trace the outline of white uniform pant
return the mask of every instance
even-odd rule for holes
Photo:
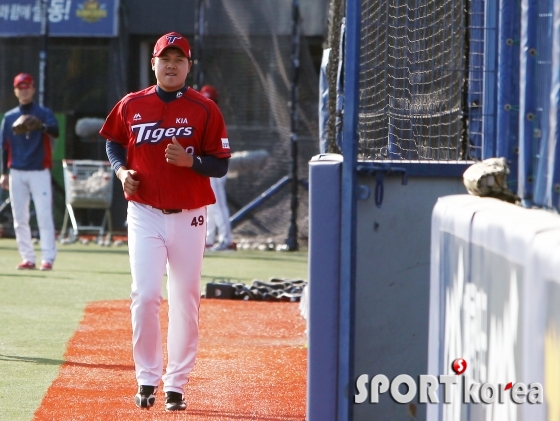
[[[14,227],[18,249],[22,259],[32,263],[37,262],[31,236],[29,207],[31,197],[34,204],[39,231],[42,260],[50,263],[54,262],[56,255],[55,233],[52,208],[52,191],[50,170],[24,170],[10,169],[9,188],[12,211],[14,222]]]
[[[206,207],[174,214],[164,214],[160,210],[131,201],[128,204],[128,235],[130,262],[132,277],[131,310],[133,337],[133,355],[138,384],[158,386],[162,378],[164,385],[164,391],[184,392],[183,386],[188,382],[188,377],[194,366],[198,342],[198,321],[200,298],[200,285],[206,228]],[[167,343],[168,361],[166,373],[163,377],[163,357],[159,310],[162,299],[161,289],[163,276],[167,268],[167,284],[169,311],[168,336]]]
[[[228,207],[225,186],[227,177],[217,178],[210,177],[210,182],[216,198],[216,203],[208,206],[208,220],[206,244],[211,245],[217,242],[229,245],[233,242],[232,236],[229,211]]]

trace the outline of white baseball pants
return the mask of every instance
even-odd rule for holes
[[[217,241],[227,245],[231,244],[233,240],[229,218],[230,217],[225,188],[226,181],[226,177],[218,178],[211,177],[210,182],[216,198],[216,203],[208,206],[208,220],[206,244],[211,245]]]
[[[174,214],[164,214],[160,210],[131,201],[128,202],[128,232],[129,250],[132,279],[131,305],[133,354],[138,385],[158,385],[162,378],[165,392],[170,391],[184,393],[184,386],[188,381],[188,377],[194,366],[198,342],[198,321],[200,298],[200,283],[206,231],[206,207]],[[166,268],[169,311],[169,318],[167,343],[168,361],[166,373],[163,377],[163,357],[159,310],[162,299],[162,281]]]
[[[50,263],[54,262],[56,255],[55,233],[52,208],[52,191],[50,169],[32,171],[11,169],[9,177],[9,188],[12,211],[14,222],[14,228],[19,252],[23,260],[36,263],[36,256],[31,238],[29,205],[31,197],[34,204],[39,231],[42,260]]]

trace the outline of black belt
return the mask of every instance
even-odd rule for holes
[[[172,214],[181,213],[182,211],[182,209],[158,209],[161,210],[163,214]]]

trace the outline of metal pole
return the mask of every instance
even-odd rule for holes
[[[356,250],[357,189],[358,185],[357,168],[358,144],[359,81],[360,63],[361,0],[348,0],[346,6],[346,36],[344,66],[344,112],[342,138],[342,150],[343,156],[341,198],[341,236],[339,326],[338,402],[338,421],[353,421],[354,359],[354,323],[355,301]]]
[[[292,29],[292,56],[291,54],[292,70],[291,99],[290,107],[291,119],[291,156],[292,160],[291,165],[291,212],[290,225],[287,238],[285,242],[288,251],[293,251],[298,250],[298,234],[297,221],[298,199],[298,140],[297,136],[298,126],[298,116],[297,112],[298,98],[298,87],[300,60],[300,17],[299,0],[294,0],[292,7],[293,26]]]
[[[203,60],[203,37],[204,33],[205,11],[205,0],[198,0],[195,12],[195,43],[194,76],[194,84],[193,88],[197,90],[201,89],[204,83]]]
[[[39,105],[44,106],[46,101],[46,84],[47,62],[48,34],[48,0],[41,0],[41,45],[39,59]]]
[[[499,0],[499,6],[498,75],[497,92],[496,96],[497,100],[496,157],[506,157],[510,172],[507,178],[508,187],[513,191],[517,191],[518,163],[518,158],[515,150],[519,143],[519,121],[518,117],[519,103],[519,42],[514,42],[519,38],[520,28],[520,14],[518,4],[505,0]]]
[[[250,212],[254,209],[261,205],[265,200],[269,198],[282,188],[284,185],[290,181],[290,177],[285,176],[256,198],[242,208],[229,218],[229,220],[232,225],[238,222],[246,216]]]
[[[534,168],[533,164],[534,144],[534,135],[535,121],[537,117],[536,88],[536,71],[538,55],[537,44],[537,28],[539,5],[531,0],[521,0],[521,21],[520,86],[519,137],[518,195],[522,200],[523,207],[531,207],[533,203],[534,181]]]
[[[552,35],[553,42],[552,51],[552,66],[551,109],[556,110],[551,112],[550,127],[550,131],[548,139],[542,139],[549,142],[549,156],[540,158],[549,160],[545,201],[545,205],[550,208],[555,208],[560,211],[560,111],[560,2],[554,3],[554,11]]]

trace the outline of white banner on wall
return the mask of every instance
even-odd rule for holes
[[[465,360],[466,370],[457,376],[457,387],[452,388],[446,404],[442,395],[439,404],[428,405],[427,420],[432,421],[557,421],[560,409],[557,399],[560,387],[560,330],[560,258],[552,257],[560,254],[560,216],[542,210],[526,209],[493,199],[462,195],[441,198],[435,206],[432,221],[432,255],[430,317],[429,374],[436,375],[455,375],[453,365],[457,359]]]

